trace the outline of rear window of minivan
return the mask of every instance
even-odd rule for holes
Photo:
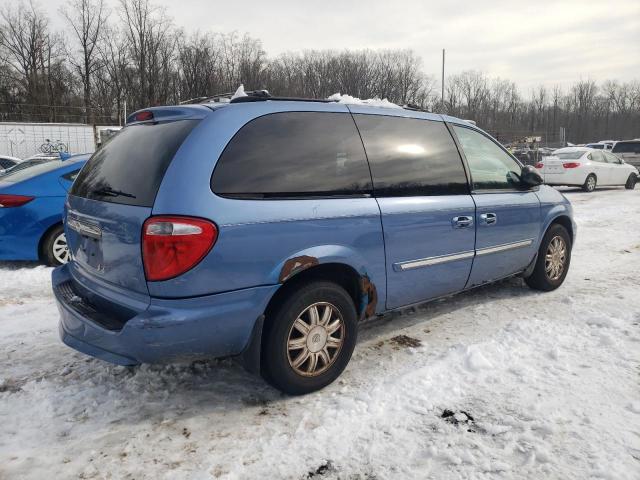
[[[70,192],[71,195],[109,202],[148,207],[152,206],[163,177],[177,150],[200,120],[180,120],[169,122],[150,124],[136,124],[125,127],[93,154],[76,179]]]

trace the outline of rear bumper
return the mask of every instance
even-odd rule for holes
[[[563,186],[579,186],[583,185],[586,179],[587,174],[586,173],[570,171],[565,171],[560,173],[544,173],[544,183],[548,185]]]
[[[59,334],[65,344],[83,353],[120,365],[133,365],[141,363],[165,363],[185,358],[202,357],[226,357],[240,354],[248,344],[255,322],[264,311],[269,300],[279,285],[252,288],[195,298],[165,300],[152,298],[147,308],[126,321],[119,330],[93,320],[85,309],[79,308],[76,301],[64,293],[65,286],[74,281],[69,271],[69,266],[65,265],[54,270],[52,277],[53,289],[60,314]]]

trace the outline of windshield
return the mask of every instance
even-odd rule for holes
[[[571,151],[567,152],[556,152],[552,155],[562,160],[573,160],[581,158],[584,154],[586,152],[582,151]]]
[[[6,172],[6,174],[0,177],[3,182],[11,182],[13,183],[25,180],[33,177],[56,169],[61,166],[62,162],[58,160],[54,161],[44,160],[28,160],[17,165]]]

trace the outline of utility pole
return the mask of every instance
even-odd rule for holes
[[[443,49],[442,52],[442,70],[441,91],[441,95],[442,109],[444,112],[445,99],[444,101],[445,81],[445,49]]]

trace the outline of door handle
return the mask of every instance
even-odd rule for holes
[[[494,213],[485,213],[480,215],[481,223],[483,223],[487,225],[492,225],[497,223],[497,215]]]
[[[465,228],[469,227],[474,224],[473,223],[473,218],[470,216],[456,216],[458,217],[453,217],[452,222],[453,227],[456,228]]]

